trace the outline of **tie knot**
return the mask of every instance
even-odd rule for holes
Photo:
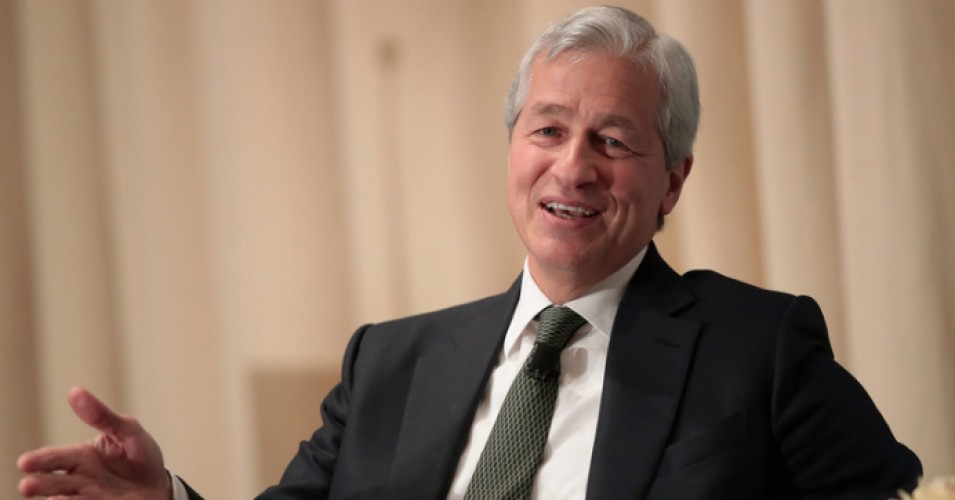
[[[562,349],[574,332],[587,322],[580,316],[570,308],[563,306],[548,306],[540,312],[539,317],[538,333],[535,342],[536,344],[545,345]]]

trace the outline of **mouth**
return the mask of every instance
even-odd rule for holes
[[[556,202],[550,202],[548,203],[543,203],[542,206],[548,212],[562,219],[577,219],[590,218],[596,216],[599,212],[581,207],[568,205]]]

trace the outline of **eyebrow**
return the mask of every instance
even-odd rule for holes
[[[571,111],[568,107],[554,103],[537,103],[531,107],[530,112],[534,115],[550,115],[563,116],[570,115]]]
[[[607,115],[599,122],[604,126],[611,126],[616,127],[633,132],[637,132],[639,129],[632,121],[624,117],[617,115]]]

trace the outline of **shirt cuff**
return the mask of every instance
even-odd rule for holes
[[[189,497],[184,485],[180,479],[168,469],[166,470],[170,477],[172,488],[173,493],[172,498],[174,500],[189,500]]]

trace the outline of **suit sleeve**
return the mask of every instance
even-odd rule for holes
[[[775,378],[773,384],[773,424],[780,451],[792,477],[793,483],[803,498],[887,498],[897,496],[899,489],[913,490],[922,471],[921,465],[914,453],[896,440],[878,409],[858,381],[834,360],[822,314],[815,302],[807,297],[798,297],[792,302],[777,338]]]
[[[267,489],[258,496],[256,500],[276,500],[309,499],[319,500],[328,498],[342,439],[347,421],[353,377],[353,371],[362,337],[369,326],[365,326],[357,331],[350,341],[345,353],[342,369],[342,379],[330,392],[324,400],[321,407],[322,427],[315,431],[310,440],[301,442],[297,453],[291,461],[278,484]]]

